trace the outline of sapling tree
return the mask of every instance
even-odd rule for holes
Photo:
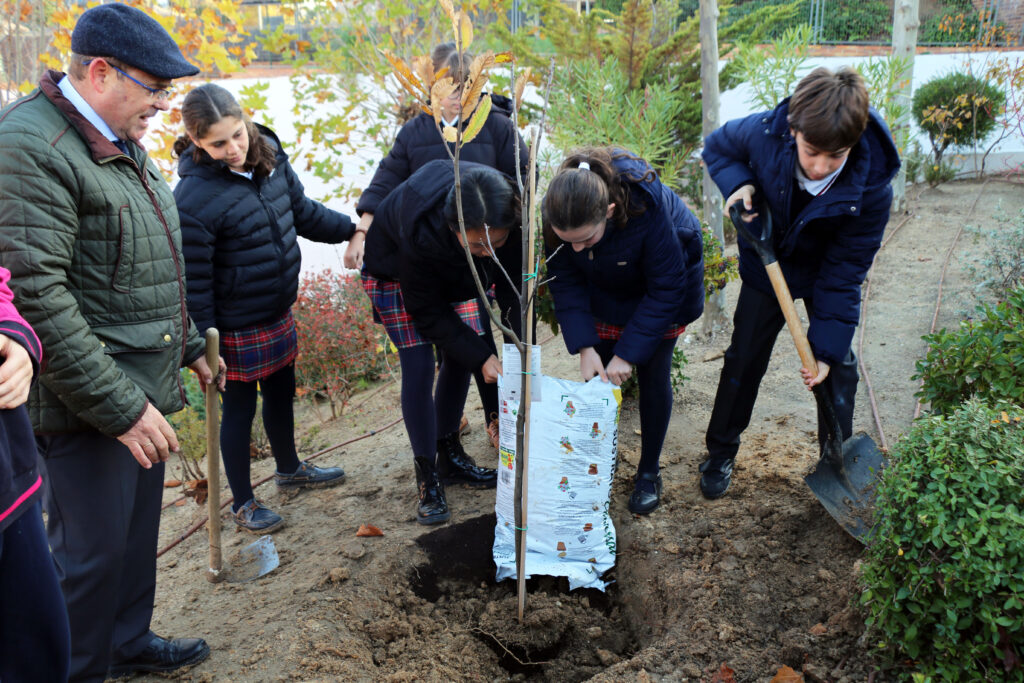
[[[513,123],[522,104],[524,90],[531,77],[531,69],[527,68],[516,75],[512,54],[486,51],[473,59],[465,82],[456,84],[445,68],[435,74],[429,57],[414,57],[411,66],[399,56],[387,51],[385,55],[393,70],[393,75],[405,91],[417,99],[423,111],[433,116],[437,131],[448,144],[446,148],[454,164],[456,208],[464,252],[481,300],[486,300],[486,294],[470,250],[463,213],[459,163],[462,146],[471,144],[482,128],[491,108],[490,95],[483,91],[493,68],[499,64],[509,64],[514,85],[512,95]],[[491,249],[490,253],[503,277],[508,278],[519,292],[521,319],[520,335],[503,323],[496,312],[487,307],[491,320],[515,346],[520,356],[520,368],[531,368],[534,337],[532,309],[540,260],[535,254],[534,241],[536,221],[536,154],[543,125],[543,113],[541,124],[536,127],[530,153],[527,177],[522,177],[518,146],[515,146],[517,176],[516,181],[522,203],[523,267],[520,273],[510,274],[504,270]],[[520,377],[505,380],[519,383],[521,400],[516,423],[515,513],[518,589],[518,616],[521,621],[525,607],[525,575],[527,478],[531,387],[531,374],[524,371]],[[468,12],[463,9],[456,10],[451,0],[439,0],[439,4],[451,22],[456,50],[464,52],[473,43],[473,25]],[[461,118],[467,122],[465,126],[441,127],[441,108],[435,105],[461,89]],[[490,229],[485,225],[485,236],[490,244]]]

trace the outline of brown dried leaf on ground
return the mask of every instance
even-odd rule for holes
[[[381,529],[373,525],[361,524],[356,533],[356,537],[365,537],[382,536],[384,535]]]
[[[723,662],[717,672],[712,677],[710,683],[736,683],[734,675],[736,673]]]
[[[168,488],[172,488],[176,487],[181,486],[181,480],[175,479],[169,479],[164,482],[164,487]]]
[[[782,666],[770,680],[770,683],[803,683],[803,676],[788,666]]]

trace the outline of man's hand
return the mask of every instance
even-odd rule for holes
[[[497,378],[502,375],[501,363],[496,356],[491,354],[482,365],[481,369],[485,382],[489,384],[497,382]]]
[[[202,355],[188,366],[199,375],[200,380],[204,387],[216,380],[218,389],[224,391],[226,384],[226,364],[222,356],[218,356],[218,375],[214,377],[207,363],[205,355]]]
[[[633,367],[629,362],[622,359],[616,355],[612,359],[609,363],[606,369],[608,379],[614,384],[620,386],[631,376]]]
[[[0,357],[4,358],[0,366],[0,409],[12,409],[24,404],[27,399],[33,375],[33,369],[31,357],[26,349],[13,339],[4,335],[0,335]]]
[[[584,382],[588,381],[596,375],[600,376],[603,381],[607,382],[608,378],[599,355],[593,347],[585,347],[580,349],[580,365],[581,375]]]
[[[827,377],[830,371],[830,365],[818,359],[817,364],[817,373],[816,375],[806,368],[801,367],[801,373],[804,382],[810,391],[813,387],[824,381]]]
[[[147,402],[146,409],[141,419],[127,432],[116,438],[129,449],[132,455],[143,468],[150,469],[153,464],[168,460],[170,453],[178,451],[180,447],[173,429],[161,413],[151,404]]]
[[[753,207],[753,196],[756,192],[755,186],[747,184],[742,186],[729,196],[725,203],[727,209],[737,202],[742,200],[744,210],[749,214]],[[745,221],[749,222],[758,214],[752,214],[744,217]]]
[[[343,257],[343,262],[346,268],[359,269],[362,267],[365,251],[365,244],[366,232],[372,223],[374,215],[371,213],[365,213],[361,216],[357,225],[357,229],[349,241]]]

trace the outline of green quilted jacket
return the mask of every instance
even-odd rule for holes
[[[203,354],[203,343],[187,314],[179,222],[174,199],[163,177],[141,148],[131,144],[133,158],[124,155],[77,111],[57,87],[62,74],[53,70],[44,75],[37,90],[0,111],[0,263],[11,271],[16,307],[39,335],[48,363],[30,395],[29,410],[36,433],[66,433],[95,429],[112,437],[125,433],[142,417],[148,401],[164,414],[182,409],[185,397],[178,370]]]

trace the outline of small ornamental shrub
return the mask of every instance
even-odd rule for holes
[[[722,245],[715,236],[709,226],[702,224],[703,240],[704,278],[705,300],[725,287],[727,283],[738,278],[738,257],[725,255]]]
[[[370,302],[361,287],[358,275],[341,274],[326,270],[303,277],[293,312],[297,327],[299,353],[296,364],[296,381],[301,392],[324,397],[330,404],[333,418],[337,416],[352,394],[380,375],[383,369],[385,337],[382,327],[373,322]]]
[[[995,128],[997,118],[1002,111],[1005,103],[1005,93],[987,81],[965,73],[953,73],[930,80],[914,92],[912,103],[912,113],[916,122],[928,135],[933,148],[935,165],[941,165],[943,152],[950,146],[966,146],[982,142]]]
[[[921,418],[895,446],[878,487],[874,529],[862,575],[864,588],[861,599],[879,646],[900,661],[910,657],[914,680],[955,681],[1024,681],[1024,432],[1024,410],[1015,406],[990,407],[973,399],[950,414]]]
[[[977,287],[999,300],[1005,299],[1013,289],[1024,287],[1024,209],[1014,217],[1010,217],[1000,205],[994,213],[1000,227],[986,231],[971,226],[967,229],[974,234],[974,242],[983,244],[983,250],[977,266],[970,266],[968,270]]]
[[[917,362],[914,379],[921,379],[923,383],[917,395],[922,401],[929,402],[933,412],[948,413],[972,396],[990,404],[1006,402],[1024,406],[1024,284],[1007,293],[1007,299],[995,305],[981,305],[976,310],[976,317],[961,322],[958,330],[950,332],[945,329],[922,338],[930,345],[925,358]]]

